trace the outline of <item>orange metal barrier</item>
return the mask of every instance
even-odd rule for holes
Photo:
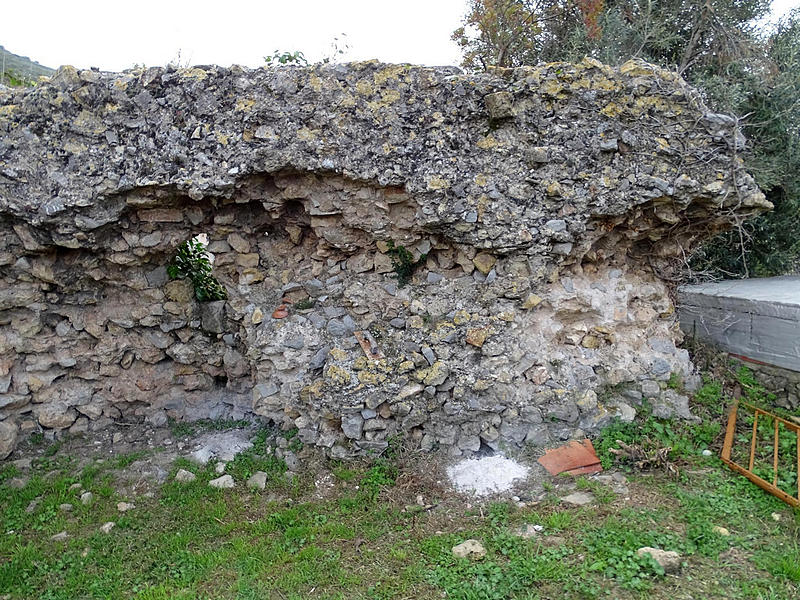
[[[735,471],[743,475],[755,484],[789,504],[796,507],[800,507],[800,425],[791,422],[757,407],[736,400],[730,410],[721,457],[722,461]],[[784,426],[787,431],[793,431],[796,438],[795,472],[797,476],[797,495],[793,496],[778,487],[779,447],[779,425]],[[757,475],[754,471],[757,443],[759,416],[771,419],[774,425],[772,460],[772,483]],[[732,450],[736,433],[737,415],[740,405],[753,413],[752,437],[750,441],[748,466],[744,467],[731,459]]]

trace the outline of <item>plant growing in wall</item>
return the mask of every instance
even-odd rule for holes
[[[423,254],[415,261],[412,253],[403,246],[396,246],[391,239],[388,243],[388,249],[387,254],[391,257],[394,271],[397,279],[399,287],[403,287],[410,281],[413,274],[418,267],[425,262],[428,254]]]
[[[196,239],[192,239],[183,242],[178,248],[176,254],[166,269],[170,279],[191,279],[198,301],[205,302],[227,299],[227,292],[225,288],[212,274],[212,267],[204,245]]]

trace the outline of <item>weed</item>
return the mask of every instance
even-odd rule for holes
[[[316,302],[313,298],[307,298],[294,303],[293,308],[297,310],[306,310],[310,309],[314,307]]]
[[[388,249],[387,253],[391,258],[396,279],[398,280],[398,286],[402,288],[409,283],[416,269],[425,262],[428,254],[423,254],[415,261],[412,253],[403,246],[395,246],[394,241],[390,240],[388,243]]]
[[[223,300],[227,298],[227,289],[213,276],[211,263],[206,252],[205,246],[197,239],[186,240],[179,245],[175,256],[167,267],[167,272],[171,280],[188,278],[192,282],[197,300],[203,302]]]
[[[360,484],[361,489],[370,499],[374,500],[383,488],[393,486],[398,473],[397,468],[384,460],[379,460],[368,470],[362,478]]]

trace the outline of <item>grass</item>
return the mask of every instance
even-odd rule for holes
[[[596,444],[603,459],[611,459],[605,440],[622,435],[632,443],[674,444],[682,469],[678,479],[663,473],[628,472],[629,502],[589,476],[573,480],[574,488],[589,490],[599,499],[593,506],[567,509],[559,502],[565,479],[549,479],[542,500],[522,507],[502,500],[478,505],[437,485],[435,473],[411,458],[398,456],[360,462],[329,462],[319,465],[335,484],[327,494],[316,488],[314,470],[287,480],[285,465],[271,453],[272,431],[256,431],[253,447],[226,466],[238,484],[234,490],[215,490],[206,483],[218,476],[212,464],[203,468],[178,458],[167,482],[148,495],[131,498],[115,488],[117,473],[145,455],[138,452],[80,466],[60,449],[36,460],[25,474],[8,464],[0,472],[0,598],[57,600],[81,598],[192,599],[346,599],[445,598],[468,600],[514,599],[670,599],[711,598],[791,600],[800,598],[800,514],[722,466],[716,457],[704,457],[697,451],[718,442],[699,425],[655,422],[638,429],[616,426]],[[685,566],[679,575],[666,575],[656,562],[635,552],[644,545],[680,552]],[[711,381],[701,390],[694,409],[715,415],[726,399]],[[469,538],[480,540],[488,552],[482,560],[457,559],[451,547]],[[269,474],[265,492],[250,491],[243,483],[257,469]],[[525,523],[543,525],[543,531],[529,540],[512,533]],[[198,478],[190,484],[176,484],[171,477],[180,467],[193,471]],[[76,483],[96,496],[91,506],[81,505]],[[136,509],[121,514],[115,508],[119,500],[134,500]],[[117,523],[109,535],[98,528],[108,520]],[[7,485],[21,476],[29,478],[21,489]],[[49,538],[62,530],[70,535],[64,543]],[[292,445],[300,444],[294,431],[282,435]],[[66,501],[74,505],[72,513],[58,509]],[[713,529],[722,526],[731,532],[725,537]]]

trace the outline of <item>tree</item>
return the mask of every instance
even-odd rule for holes
[[[512,66],[559,60],[576,60],[588,55],[610,64],[620,64],[634,56],[676,71],[702,91],[713,110],[739,115],[741,129],[750,142],[745,164],[769,199],[775,204],[775,210],[711,241],[693,257],[693,268],[723,276],[771,275],[800,267],[800,243],[795,232],[800,230],[800,41],[800,9],[796,9],[777,26],[764,25],[770,9],[770,0],[470,0],[468,13],[452,37],[463,51],[463,66],[471,71],[491,65]]]

